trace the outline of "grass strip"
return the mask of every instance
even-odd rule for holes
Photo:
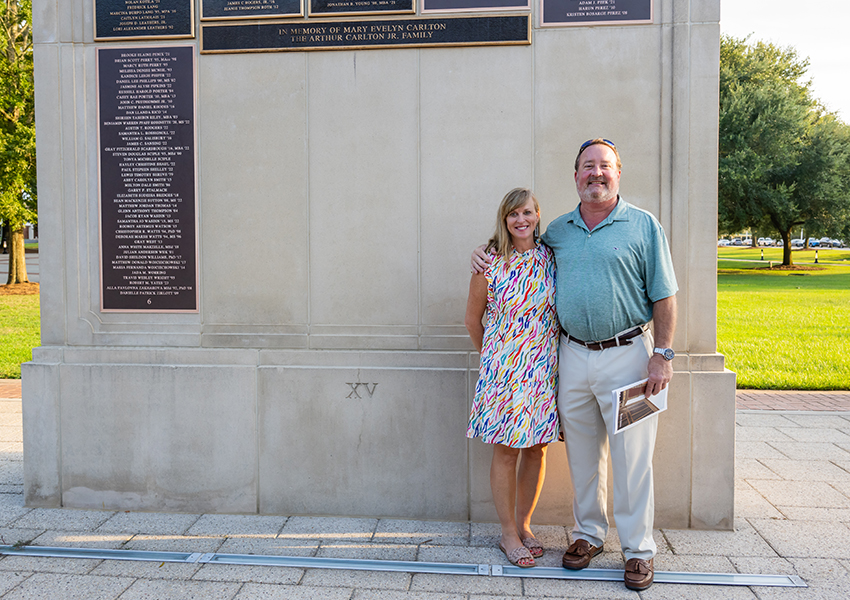
[[[7,295],[0,297],[0,359],[0,379],[19,379],[21,375],[20,364],[32,360],[32,349],[40,344],[40,328],[39,295]]]

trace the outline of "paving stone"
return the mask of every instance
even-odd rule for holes
[[[234,598],[236,600],[349,600],[353,594],[353,589],[327,587],[323,588],[288,585],[278,585],[251,583],[246,583]]]
[[[654,567],[656,571],[667,571],[693,573],[735,573],[736,569],[732,563],[726,556],[716,555],[703,556],[693,555],[671,555],[657,555],[654,560]]]
[[[787,420],[799,426],[810,428],[829,428],[833,429],[850,428],[850,420],[846,416],[838,415],[823,415],[815,413],[793,413],[784,415]]]
[[[742,426],[736,428],[736,441],[745,442],[779,442],[794,441],[794,439],[782,431],[774,427],[748,427]]]
[[[522,579],[510,577],[499,577],[431,574],[414,574],[410,587],[410,591],[420,591],[465,594],[496,594],[514,596],[521,596],[523,592]]]
[[[125,591],[120,600],[229,600],[234,597],[241,585],[236,583],[169,580],[151,580],[139,579]]]
[[[418,550],[417,545],[394,544],[380,544],[368,542],[357,543],[345,542],[322,542],[316,556],[326,558],[362,559],[367,560],[406,561],[416,561]]]
[[[775,552],[746,520],[736,519],[734,531],[663,530],[676,555],[706,555],[723,556],[727,555],[742,556],[776,556]]]
[[[188,535],[232,537],[265,537],[272,538],[276,537],[283,527],[287,517],[271,516],[243,515],[203,514],[187,531]]]
[[[424,562],[470,564],[508,564],[504,554],[497,548],[493,546],[487,547],[453,546],[420,546],[417,561]]]
[[[809,587],[805,588],[773,588],[763,587],[757,588],[759,597],[765,600],[784,600],[788,599],[819,600],[842,600],[847,598],[847,591],[850,587],[850,575],[837,560],[829,559],[824,560],[812,559],[794,559],[791,561],[798,573]]]
[[[739,411],[736,415],[735,421],[737,426],[754,427],[791,427],[797,424],[786,414],[778,414],[766,411],[748,412],[744,413]]]
[[[781,479],[780,475],[770,469],[763,464],[765,459],[736,458],[735,463],[735,476],[739,479]]]
[[[778,474],[783,479],[794,481],[846,481],[850,484],[850,473],[827,461],[817,460],[761,459],[761,463],[774,473]],[[761,477],[753,476],[746,479],[773,479],[776,477]]]
[[[747,482],[764,496],[766,500],[775,506],[790,506],[836,508],[850,508],[850,499],[825,482],[815,481],[787,481],[765,480],[751,480]]]
[[[205,564],[195,574],[192,579],[200,581],[226,581],[283,584],[296,584],[301,580],[305,569],[271,566],[212,564]]]
[[[396,590],[408,590],[411,578],[410,573],[372,571],[359,571],[324,569],[308,569],[301,581],[301,585],[306,586],[355,588],[374,588]]]
[[[850,522],[850,508],[823,508],[776,506],[788,520],[819,521],[827,521]]]
[[[755,459],[768,458],[787,458],[786,456],[770,445],[766,442],[748,442],[736,440],[735,451],[736,458],[751,458]]]
[[[778,557],[758,557],[747,556],[743,557],[730,557],[729,559],[738,573],[745,574],[778,575],[792,576],[798,574],[792,562],[787,559]]]
[[[15,485],[23,485],[23,461],[16,461],[6,460],[4,461],[0,461],[0,483]]]
[[[777,430],[782,432],[792,439],[799,442],[821,442],[844,443],[850,443],[850,436],[847,435],[836,429],[828,428],[790,427],[788,428],[777,428]]]
[[[641,600],[698,600],[723,598],[723,600],[754,600],[758,598],[750,588],[739,586],[724,586],[721,592],[716,585],[673,584],[656,583],[649,589],[640,593]]]
[[[1,596],[25,580],[32,575],[32,573],[26,572],[10,572],[0,571],[0,596]]]
[[[33,529],[4,528],[0,528],[0,543],[7,545],[28,545],[45,531]]]
[[[23,494],[0,494],[0,526],[4,526],[12,523],[33,509],[23,506]]]
[[[380,519],[378,523],[373,538],[375,542],[402,544],[418,544],[427,543],[431,545],[464,545],[468,543],[470,534],[470,523],[465,523],[407,520]]]
[[[45,508],[36,508],[24,515],[19,519],[13,522],[13,527],[22,528],[79,532],[84,531],[94,531],[114,514],[114,512],[106,511],[79,510],[64,508],[59,509]]]
[[[781,443],[773,442],[769,442],[769,445],[781,453],[784,457],[796,460],[822,460],[826,461],[835,460],[850,460],[850,452],[842,448],[839,444],[827,442],[800,442],[795,441]]]
[[[183,563],[116,560],[104,560],[89,572],[93,575],[127,577],[150,579],[189,580],[202,566],[198,563]]]
[[[111,600],[116,598],[133,583],[133,578],[102,577],[83,575],[36,573],[24,581],[20,585],[4,596],[4,600],[43,600],[47,598],[60,598],[64,600]],[[56,595],[61,589],[61,596]]]
[[[542,579],[524,579],[524,593],[529,596],[555,597],[574,599],[593,599],[602,598],[610,600],[639,600],[639,594],[626,588],[622,582]]]
[[[0,459],[14,461],[23,461],[23,442],[4,442],[0,444]]]
[[[840,523],[836,523],[826,528],[822,522],[812,521],[799,521],[752,519],[748,519],[755,530],[759,532],[771,546],[780,556],[791,559],[798,558],[850,558],[850,527]]]
[[[850,499],[850,481],[830,481],[831,486]]]
[[[441,593],[419,592],[406,592],[375,590],[365,590],[359,589],[354,591],[353,600],[467,600],[467,595]],[[477,596],[471,596],[470,599],[477,599]]]
[[[199,519],[201,515],[167,513],[118,512],[97,528],[98,532],[122,532],[140,534],[182,535]]]
[[[37,573],[87,574],[99,565],[100,561],[89,559],[73,559],[38,557],[22,556],[6,556],[0,563],[0,571],[7,571],[20,572],[27,571]]]
[[[13,426],[0,426],[0,439],[7,442],[22,442],[22,426],[17,425]]]
[[[378,519],[318,517],[291,517],[286,523],[279,535],[280,538],[295,539],[345,540],[371,540],[377,525]]]
[[[133,535],[122,533],[99,533],[86,531],[82,532],[56,531],[49,530],[43,533],[33,540],[31,545],[50,547],[85,548],[94,548],[117,549],[122,547]]]
[[[278,538],[273,539],[248,537],[227,538],[216,552],[226,554],[252,554],[282,556],[315,556],[320,544],[318,540],[294,540]]]
[[[771,504],[758,492],[746,482],[738,482],[735,488],[735,515],[742,518],[774,518],[781,519],[785,516],[780,512]]]
[[[125,549],[148,551],[173,552],[209,553],[218,551],[224,541],[223,537],[201,536],[177,536],[140,534],[132,537],[125,545]]]

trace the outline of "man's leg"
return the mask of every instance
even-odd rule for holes
[[[656,437],[658,417],[654,416],[620,433],[610,435],[610,450],[614,482],[613,489],[615,522],[623,551],[627,560],[634,558],[649,560],[656,554],[656,545],[653,538],[654,508],[654,493],[652,461]],[[650,334],[644,334],[628,346],[604,350],[600,353],[599,362],[596,366],[594,388],[609,432],[613,432],[614,419],[612,390],[647,377],[647,364],[652,351],[652,340]]]
[[[595,548],[601,548],[608,531],[607,508],[607,431],[588,379],[588,359],[593,352],[571,343],[562,335],[560,340],[559,359],[559,384],[558,407],[563,428],[574,494],[573,509],[575,524],[573,531],[573,540],[585,540]]]

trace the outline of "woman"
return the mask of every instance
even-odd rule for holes
[[[558,441],[560,432],[556,403],[557,377],[557,353],[559,329],[555,308],[555,266],[551,251],[537,240],[540,215],[537,200],[529,189],[516,188],[505,196],[499,207],[496,230],[488,245],[488,251],[497,254],[485,273],[472,275],[465,323],[473,342],[481,355],[479,377],[466,437],[480,437],[485,443],[494,444],[490,475],[491,488],[502,531],[499,547],[513,565],[532,568],[544,549],[531,532],[530,521],[543,484],[547,443]],[[486,310],[486,328],[481,322]]]

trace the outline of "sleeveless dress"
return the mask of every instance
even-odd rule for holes
[[[560,429],[556,402],[558,382],[558,338],[560,330],[555,307],[555,265],[552,251],[542,243],[523,253],[513,251],[507,264],[502,256],[495,257],[485,274],[488,282],[487,314],[477,387],[468,423],[467,438],[480,437],[485,443],[496,443],[515,448],[527,448],[538,444],[559,441]]]

